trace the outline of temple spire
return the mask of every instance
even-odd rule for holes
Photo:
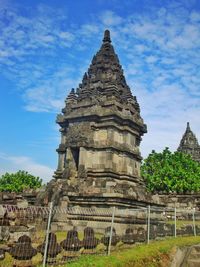
[[[186,132],[191,131],[189,122],[187,122],[187,123],[186,131],[188,131]]]
[[[121,64],[112,44],[110,36],[110,32],[107,28],[104,32],[103,41],[100,48],[94,56],[88,70],[84,75],[81,83],[77,91],[77,96],[79,102],[86,98],[92,98],[96,99],[97,97],[102,98],[106,96],[111,98],[116,97],[117,101],[126,104],[130,106],[132,110],[132,114],[136,114],[136,112],[140,112],[139,106],[135,97],[133,97],[132,93],[129,86],[127,85],[126,81]]]
[[[105,30],[104,35],[103,41],[104,43],[107,42],[111,43],[110,35],[110,31],[109,30]]]
[[[187,122],[187,126],[185,132],[182,137],[180,144],[177,150],[184,153],[189,154],[191,155],[193,159],[200,162],[200,147],[198,143],[198,141],[195,135],[191,129],[190,126],[189,122]]]

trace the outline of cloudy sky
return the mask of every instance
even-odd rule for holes
[[[16,171],[20,169],[26,170],[48,182],[57,166],[57,154],[55,150],[60,142],[59,129],[55,122],[56,116],[64,106],[65,98],[72,87],[76,88],[88,67],[93,56],[99,48],[101,44],[103,32],[106,28],[110,29],[113,44],[122,64],[128,84],[132,89],[133,94],[137,96],[142,115],[148,128],[148,133],[144,136],[141,147],[143,158],[153,149],[160,151],[167,146],[172,150],[176,149],[185,130],[187,120],[196,135],[200,140],[200,0],[194,0],[123,0],[78,0],[74,1],[66,0],[0,0],[0,138],[0,174]]]

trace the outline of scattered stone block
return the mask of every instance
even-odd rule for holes
[[[102,238],[101,241],[104,245],[108,247],[110,241],[111,227],[107,227],[105,230],[105,234]],[[111,244],[112,246],[116,246],[116,245],[120,240],[119,236],[117,236],[115,228],[113,228],[112,231],[112,237]]]
[[[99,242],[99,240],[95,237],[93,228],[91,227],[86,227],[84,230],[83,246],[86,251],[87,249],[87,253],[93,253],[93,251],[97,246]]]
[[[47,259],[47,263],[50,264],[55,264],[56,262],[56,256],[60,253],[62,249],[60,245],[57,242],[57,238],[55,234],[54,233],[50,233],[49,235],[48,242]],[[43,243],[37,247],[38,252],[39,252],[44,256],[45,247],[46,241],[46,237]]]
[[[79,254],[79,250],[80,250],[82,246],[82,242],[79,240],[78,236],[78,232],[74,229],[69,231],[68,231],[66,239],[61,242],[60,244],[63,249],[64,249],[63,257],[64,261],[66,259],[71,259],[77,257]]]
[[[4,260],[5,257],[5,253],[4,249],[0,249],[0,261]]]
[[[32,247],[30,236],[24,235],[20,237],[17,242],[9,251],[10,254],[14,259],[13,267],[32,267],[32,257],[36,255],[37,254],[37,250]]]
[[[134,232],[132,228],[127,228],[125,232],[125,234],[122,238],[122,242],[126,244],[134,244],[135,242],[135,237]]]
[[[135,241],[138,242],[145,242],[147,239],[147,235],[146,231],[143,227],[139,227],[137,230],[137,233],[135,237]]]

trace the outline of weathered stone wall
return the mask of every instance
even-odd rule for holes
[[[109,128],[107,129],[102,129],[94,132],[94,139],[95,145],[109,145],[114,143],[116,146],[120,146],[122,145],[127,147],[127,149],[132,150],[136,149],[135,148],[136,142],[136,137],[131,134],[132,133],[126,132],[119,132],[119,131]]]
[[[171,207],[184,208],[182,209],[189,208],[195,208],[199,210],[200,210],[200,193],[198,194],[194,194],[190,193],[192,194],[184,194],[180,195],[176,194],[169,194],[157,195],[153,195],[153,200],[155,200],[159,201],[160,204],[163,204],[167,206],[167,207]]]
[[[23,205],[27,206],[28,205],[34,205],[36,201],[37,196],[39,191],[39,189],[37,190],[32,190],[25,192],[24,192],[20,194],[18,193],[0,192],[0,204],[18,205],[21,205],[23,202]]]
[[[139,172],[139,164],[135,159],[131,158],[124,153],[118,153],[108,149],[107,150],[99,151],[95,149],[96,150],[88,150],[83,148],[81,151],[80,159],[80,164],[84,165],[86,170],[90,170],[90,169],[94,171],[96,170],[101,171],[111,171],[115,172],[119,174],[136,175],[138,176]]]

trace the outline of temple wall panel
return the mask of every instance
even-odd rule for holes
[[[114,144],[123,145],[133,149],[135,148],[135,137],[133,134],[126,132],[122,132],[109,128],[107,129],[101,129],[97,131],[94,132],[94,143],[98,145]]]
[[[138,172],[137,171],[139,164],[135,159],[129,157],[125,154],[121,154],[115,153],[112,151],[106,150],[108,151],[102,150],[104,151],[97,151],[87,150],[83,148],[81,148],[80,155],[80,164],[85,166],[85,169],[102,170],[108,170],[119,173],[123,174],[134,175]]]

